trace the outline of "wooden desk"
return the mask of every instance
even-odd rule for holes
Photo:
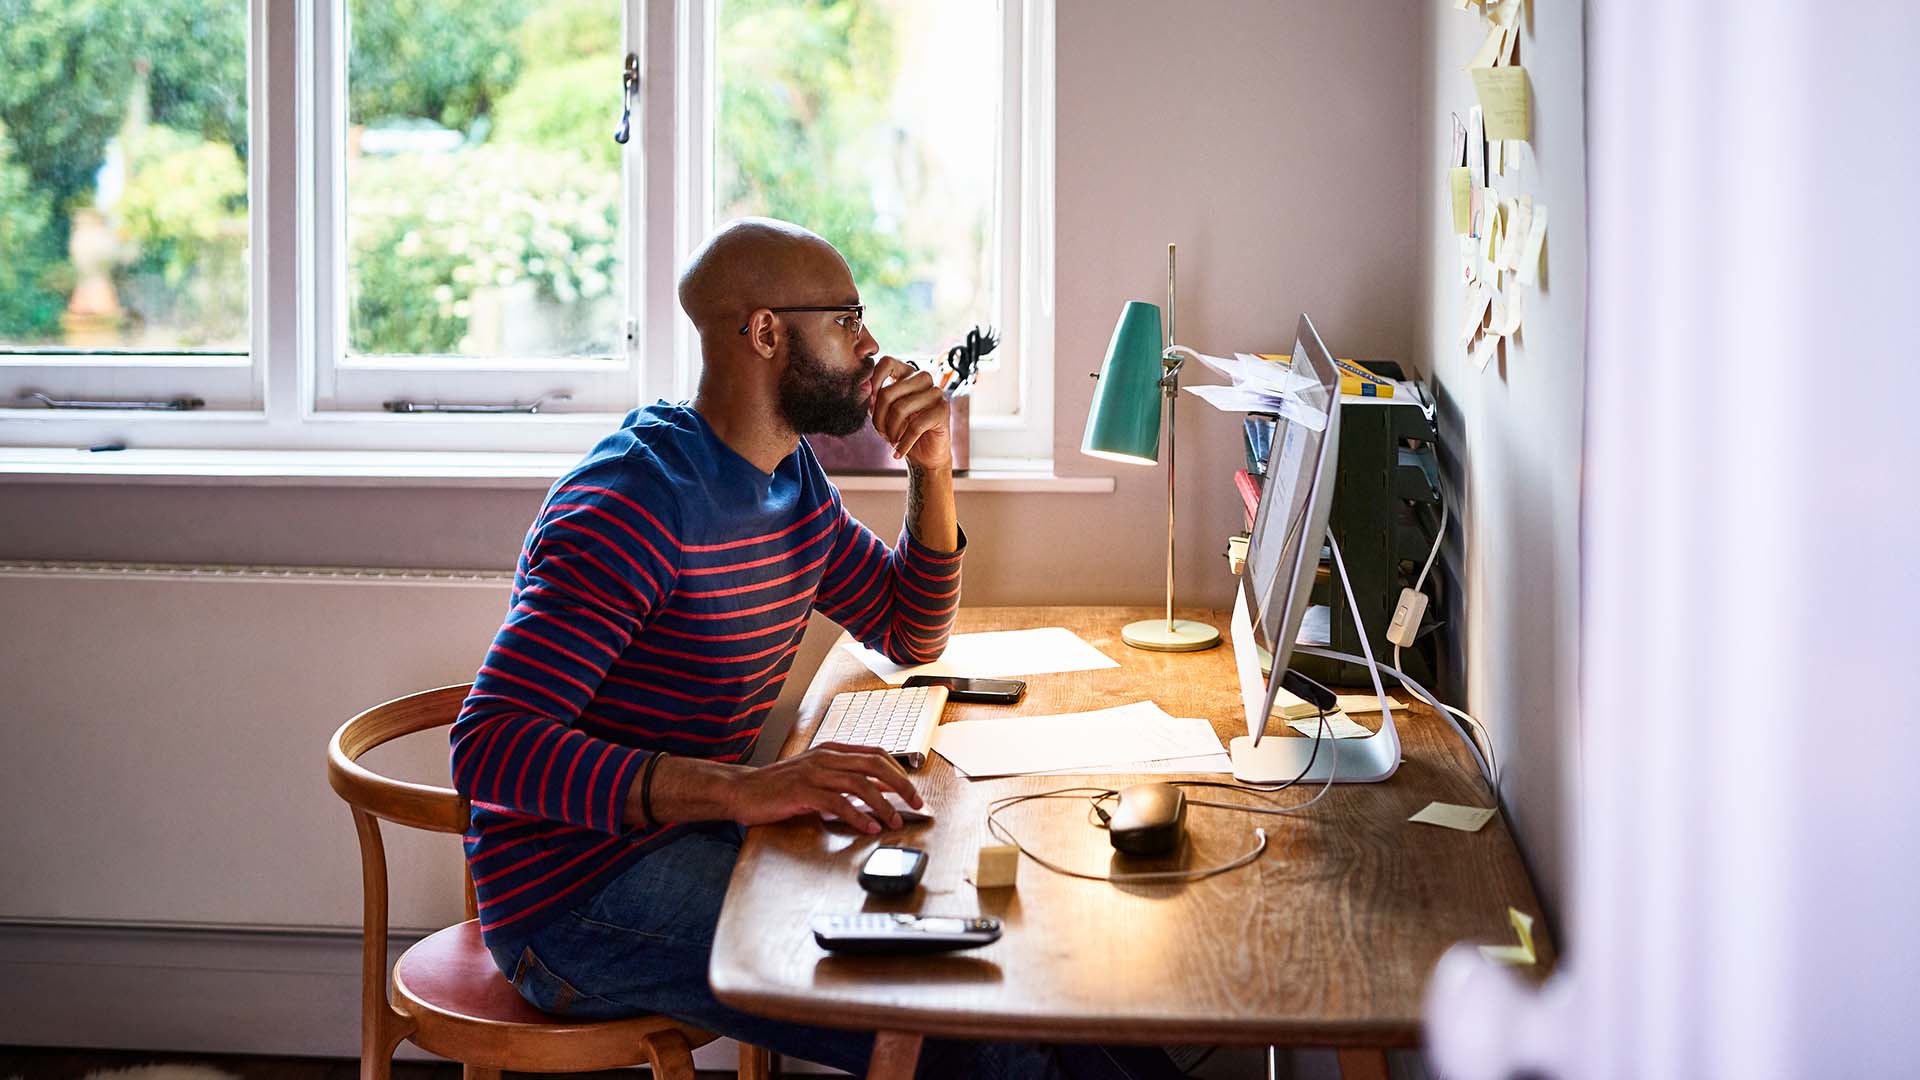
[[[1488,789],[1454,732],[1426,708],[1396,709],[1405,764],[1383,785],[1338,785],[1300,817],[1257,816],[1198,806],[1188,810],[1189,843],[1172,865],[1209,866],[1248,850],[1256,824],[1269,831],[1268,851],[1250,866],[1197,882],[1127,886],[1066,878],[1021,859],[1017,888],[977,891],[966,881],[986,834],[985,806],[999,796],[1089,783],[1119,788],[1140,778],[1023,777],[969,782],[935,754],[914,779],[935,821],[871,837],[806,819],[750,829],[720,917],[709,980],[719,999],[748,1011],[796,1022],[880,1030],[870,1077],[910,1077],[922,1036],[1160,1044],[1199,1043],[1338,1047],[1348,1076],[1386,1076],[1384,1049],[1419,1044],[1421,990],[1440,955],[1457,940],[1511,943],[1507,906],[1538,915],[1540,908],[1504,819],[1471,834],[1406,821],[1431,800],[1488,806]],[[1223,741],[1246,730],[1230,644],[1195,654],[1150,653],[1123,645],[1119,628],[1157,608],[963,608],[956,632],[1067,626],[1121,664],[1118,668],[1032,677],[1017,707],[949,704],[944,720],[1055,714],[1151,698],[1173,715],[1211,718]],[[997,916],[1005,933],[992,947],[929,959],[830,956],[815,945],[808,926],[814,915],[860,909]],[[1114,856],[1105,834],[1090,826],[1086,802],[1035,800],[1000,815],[1027,846],[1076,869],[1100,872]],[[931,857],[920,891],[896,901],[875,901],[858,888],[856,871],[870,849],[886,842],[922,847]],[[833,694],[885,684],[836,645],[810,685],[782,757],[804,749]],[[1301,803],[1313,791],[1268,795],[1192,791],[1191,796]],[[1552,944],[1540,933],[1541,973],[1552,963]],[[1224,628],[1224,612],[1188,612]]]

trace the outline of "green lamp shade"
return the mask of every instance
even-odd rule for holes
[[[1129,300],[1117,322],[1098,379],[1083,438],[1082,453],[1097,457],[1140,464],[1157,464],[1162,407],[1160,383],[1163,373],[1160,309],[1154,304]]]

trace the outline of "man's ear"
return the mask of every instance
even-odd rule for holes
[[[769,359],[778,351],[783,339],[781,323],[772,312],[762,309],[753,313],[748,322],[748,339],[754,351],[764,359]]]

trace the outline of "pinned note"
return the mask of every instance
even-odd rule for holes
[[[1499,26],[1495,26],[1490,29],[1486,38],[1466,66],[1469,70],[1479,68],[1491,68],[1506,54],[1508,30]]]
[[[1490,331],[1504,337],[1510,337],[1518,333],[1522,324],[1522,294],[1517,291],[1510,291],[1506,298],[1504,317],[1494,320]]]
[[[1493,962],[1529,967],[1538,962],[1531,930],[1534,918],[1509,906],[1509,919],[1518,940],[1518,945],[1494,946],[1482,945],[1478,948],[1482,956]]]
[[[1496,335],[1489,334],[1482,337],[1472,346],[1470,353],[1471,359],[1479,370],[1484,371],[1488,368],[1497,352],[1501,338]]]
[[[1526,68],[1519,66],[1499,67],[1475,68],[1470,72],[1483,115],[1485,136],[1491,139],[1529,139],[1529,85]]]
[[[1521,0],[1491,0],[1486,5],[1486,15],[1496,26],[1517,28],[1521,6]]]
[[[1484,219],[1479,233],[1482,243],[1482,257],[1494,266],[1498,266],[1497,257],[1500,242],[1502,238],[1505,212],[1505,203],[1491,197],[1486,201]],[[1496,194],[1489,191],[1489,196]]]
[[[1517,270],[1518,281],[1530,285],[1537,283],[1548,219],[1547,207],[1541,205],[1533,208],[1528,230],[1519,258]]]
[[[1371,730],[1357,723],[1342,713],[1337,712],[1326,716],[1326,735],[1336,739],[1367,738],[1374,734]],[[1310,738],[1321,736],[1321,726],[1318,717],[1287,720],[1288,727]]]
[[[1497,812],[1492,808],[1482,808],[1439,802],[1432,802],[1408,819],[1409,821],[1435,825],[1464,832],[1478,832]]]
[[[1459,341],[1463,346],[1471,341],[1478,332],[1487,314],[1491,300],[1491,295],[1480,282],[1469,285],[1465,315]]]
[[[1501,270],[1516,270],[1521,260],[1527,232],[1530,226],[1532,214],[1532,197],[1523,195],[1507,204],[1500,247],[1495,262]]]
[[[1470,108],[1467,129],[1467,163],[1471,171],[1471,175],[1477,198],[1479,189],[1485,186],[1487,179],[1485,172],[1485,137],[1483,111],[1480,106],[1476,105]]]
[[[1468,234],[1471,229],[1471,181],[1470,170],[1465,166],[1449,169],[1450,196],[1454,233],[1459,234]]]
[[[1489,171],[1491,175],[1502,175],[1504,171],[1504,161],[1503,150],[1508,140],[1492,140],[1488,144]]]

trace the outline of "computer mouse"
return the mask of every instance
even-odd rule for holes
[[[1146,855],[1164,854],[1177,848],[1183,835],[1186,800],[1183,790],[1168,784],[1151,782],[1134,785],[1119,791],[1119,805],[1108,823],[1110,841],[1115,849],[1127,854]]]

